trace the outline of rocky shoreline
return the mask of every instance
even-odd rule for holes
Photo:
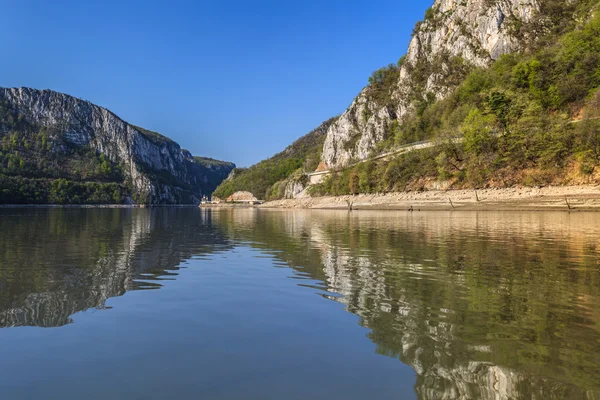
[[[520,188],[465,190],[434,191],[352,195],[279,200],[267,202],[257,207],[262,208],[311,209],[338,209],[367,210],[401,210],[424,211],[428,210],[451,211],[455,210],[472,211],[476,210],[489,211],[600,211],[600,185],[585,185],[582,186],[546,187],[534,188],[524,187]]]
[[[228,203],[224,202],[226,203],[210,204],[203,204],[199,205],[200,208],[213,209],[222,209],[243,208],[256,208],[258,205],[247,203]]]

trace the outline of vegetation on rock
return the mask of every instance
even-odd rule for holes
[[[0,97],[0,204],[119,204],[133,200],[139,203],[194,203],[204,194],[210,194],[235,166],[232,164],[207,158],[193,157],[171,140],[157,133],[130,125],[134,129],[157,146],[167,146],[175,152],[181,153],[181,162],[176,173],[163,169],[159,170],[145,163],[142,154],[129,154],[130,159],[120,158],[120,162],[113,161],[99,149],[73,139],[73,135],[80,137],[85,134],[72,132],[66,122],[42,123],[29,116],[34,112]],[[170,198],[159,198],[155,193],[142,193],[137,187],[124,162],[135,163],[138,171],[144,174],[144,178],[169,194]],[[41,100],[44,95],[61,96],[67,101],[76,102],[81,101],[55,92],[28,90],[28,94],[39,95]],[[75,128],[87,134],[93,130],[85,119],[86,113],[75,122],[80,124]],[[87,109],[92,113],[102,109],[85,102]],[[68,103],[59,111],[65,115],[70,112]],[[117,117],[110,113],[110,117],[120,121]],[[103,135],[102,130],[96,134]]]
[[[419,140],[433,140],[439,142],[439,146],[402,155],[390,160],[366,162],[337,172],[328,180],[312,189],[314,194],[342,194],[380,192],[423,189],[441,182],[456,188],[495,186],[564,184],[599,181],[597,166],[600,162],[600,31],[600,4],[597,0],[569,2],[544,0],[542,10],[549,11],[542,23],[519,28],[546,35],[530,45],[527,52],[502,56],[489,67],[461,69],[464,76],[457,88],[442,100],[426,97],[416,111],[390,124],[388,137],[378,144],[377,152]],[[417,83],[414,92],[421,90]],[[431,72],[424,71],[424,78]]]
[[[283,197],[282,183],[299,171],[311,172],[315,170],[319,162],[327,128],[336,120],[333,118],[326,121],[317,128],[296,141],[281,152],[248,168],[239,168],[234,170],[232,178],[225,181],[214,191],[213,195],[223,199],[239,191],[246,191],[251,193],[259,199],[274,199]]]

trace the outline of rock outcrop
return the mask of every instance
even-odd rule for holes
[[[307,189],[306,183],[301,180],[297,179],[292,179],[287,182],[284,193],[284,199],[295,199],[304,198],[308,196],[306,192],[306,187]]]
[[[61,152],[66,147],[75,147],[89,149],[103,155],[113,163],[120,166],[125,176],[131,183],[132,195],[142,203],[156,204],[198,203],[202,195],[211,193],[236,165],[206,158],[194,157],[175,142],[159,134],[129,124],[108,110],[83,100],[64,94],[48,90],[38,90],[27,88],[0,88],[0,102],[11,108],[23,119],[32,126],[51,129],[50,140],[52,144],[51,152]],[[0,135],[3,133],[0,125]]]
[[[234,193],[225,200],[228,202],[238,202],[253,203],[258,201],[258,200],[252,193],[245,191],[239,191]]]
[[[375,90],[373,81],[363,89],[350,106],[328,130],[322,154],[322,161],[330,168],[338,168],[348,165],[351,161],[367,158],[379,142],[387,137],[394,121],[401,123],[403,117],[414,111],[418,102],[428,98],[443,99],[456,84],[454,66],[458,63],[466,69],[486,66],[502,55],[520,50],[521,46],[516,36],[514,27],[529,22],[535,17],[539,7],[537,0],[470,0],[466,1],[448,0],[435,0],[434,6],[426,13],[425,20],[417,24],[407,52],[398,65],[394,85],[386,89],[385,99],[374,95]]]

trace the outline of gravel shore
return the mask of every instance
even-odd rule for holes
[[[262,208],[338,209],[348,209],[351,204],[353,210],[369,209],[376,210],[444,210],[474,210],[503,211],[530,210],[585,211],[600,210],[600,186],[596,185],[580,186],[548,187],[532,188],[528,187],[500,189],[461,190],[410,192],[306,198],[271,201],[257,207]]]

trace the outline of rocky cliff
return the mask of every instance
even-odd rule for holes
[[[421,104],[443,98],[456,86],[469,70],[476,67],[485,67],[502,55],[523,49],[523,27],[538,17],[539,5],[537,0],[437,0],[426,13],[425,20],[417,23],[407,53],[398,63],[375,73],[368,86],[363,89],[350,106],[328,130],[322,154],[322,160],[330,168],[338,168],[347,165],[353,160],[366,159],[376,148],[377,144],[388,137],[407,115],[417,110]]]
[[[106,109],[68,95],[48,90],[38,90],[26,88],[0,88],[0,101],[3,108],[3,117],[0,126],[0,139],[11,135],[13,147],[5,147],[8,173],[19,173],[9,169],[10,163],[17,156],[23,170],[49,179],[62,177],[65,173],[67,178],[76,180],[79,173],[72,168],[68,171],[60,170],[60,165],[55,168],[36,168],[30,165],[38,152],[55,154],[48,164],[61,164],[56,160],[62,158],[66,162],[85,151],[85,157],[90,157],[88,153],[102,156],[102,162],[119,170],[131,196],[138,202],[153,204],[197,203],[202,196],[210,194],[236,165],[211,159],[194,157],[175,142],[159,134],[131,125]],[[40,139],[44,145],[30,141]]]

